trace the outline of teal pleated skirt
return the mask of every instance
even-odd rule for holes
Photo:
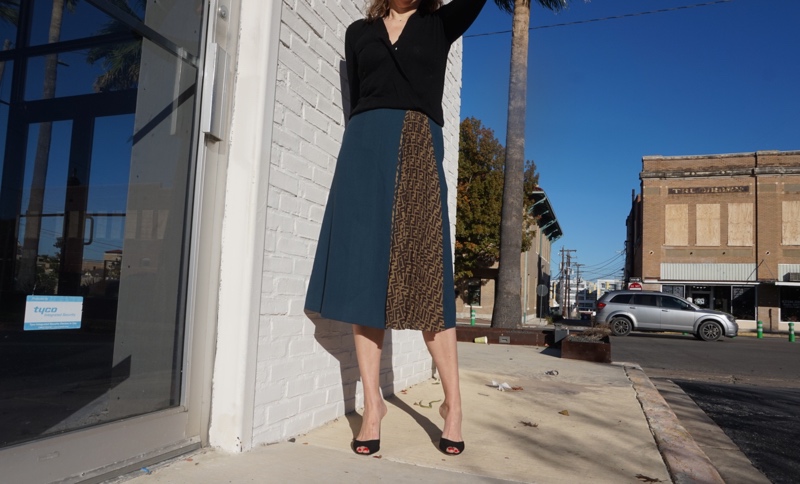
[[[455,303],[446,184],[442,163],[444,152],[441,127],[420,112],[389,109],[365,111],[353,117],[346,127],[321,227],[320,235],[306,297],[305,309],[329,319],[376,328],[439,331],[455,326]]]

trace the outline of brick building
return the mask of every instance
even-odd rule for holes
[[[800,319],[800,151],[760,151],[754,153],[690,156],[647,156],[642,159],[641,193],[633,196],[631,212],[627,220],[627,242],[626,279],[639,276],[645,289],[659,290],[691,298],[698,305],[732,313],[747,327],[760,319],[768,330],[786,329],[786,323]]]
[[[363,1],[172,0],[168,2],[129,2],[132,14],[111,2],[79,2],[62,16],[70,25],[61,40],[41,41],[59,2],[7,2],[16,22],[0,22],[0,37],[12,40],[0,54],[2,85],[0,91],[0,149],[4,149],[0,182],[0,353],[15,363],[0,371],[0,388],[7,392],[0,413],[0,461],[4,482],[101,481],[125,469],[210,445],[235,453],[302,434],[360,406],[363,398],[350,325],[308,318],[303,310],[306,287],[347,115],[348,87],[344,65],[345,27],[362,16]],[[420,332],[388,331],[384,343],[381,383],[385,395],[430,378],[433,365]],[[444,163],[450,215],[454,218],[460,109],[462,43],[452,45],[444,93]],[[138,79],[128,85],[99,89],[106,62],[85,62],[86,52],[117,50],[120,43],[130,48]],[[88,291],[81,281],[83,261],[99,261],[113,249],[124,255],[112,291]],[[27,298],[33,294],[77,317],[66,330],[57,322],[36,332],[28,331]],[[48,165],[35,161],[49,175],[31,189],[30,160],[48,160],[37,154],[46,124],[53,132]],[[49,261],[60,258],[57,288],[40,297]],[[41,71],[59,69],[53,96],[40,98]],[[57,56],[71,57],[67,77],[55,61],[37,71],[24,66]],[[27,200],[30,193],[46,193],[46,211]]]

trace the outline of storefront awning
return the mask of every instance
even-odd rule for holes
[[[669,280],[645,279],[642,283],[651,284],[674,285],[702,285],[706,286],[733,285],[737,286],[754,285],[758,285],[766,281],[717,281],[695,280]]]
[[[563,234],[554,212],[545,192],[539,188],[528,193],[528,195],[534,203],[529,212],[532,215],[539,217],[538,221],[538,225],[543,234],[552,242],[560,238]]]

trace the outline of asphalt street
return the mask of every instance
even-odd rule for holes
[[[739,337],[711,343],[699,341],[693,337],[679,334],[635,333],[627,337],[612,338],[612,360],[639,363],[650,378],[671,380],[681,388],[695,403],[739,448],[754,465],[774,483],[800,483],[800,449],[797,438],[800,433],[800,380],[796,377],[800,364],[800,344],[790,343],[782,338],[765,338]]]
[[[800,434],[800,420],[797,413],[800,408],[800,389],[784,389],[768,388],[745,385],[715,384],[706,382],[673,380],[737,445],[756,467],[760,470],[775,484],[796,483],[800,480],[800,446],[797,441]]]

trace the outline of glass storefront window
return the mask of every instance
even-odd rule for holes
[[[732,286],[732,294],[731,313],[736,319],[755,320],[756,290],[755,286]]]
[[[0,61],[0,153],[4,153],[5,149],[9,114],[10,98],[11,82],[13,70],[13,61]],[[4,158],[0,156],[0,173],[2,173]]]
[[[0,447],[178,406],[182,391],[185,292],[194,158],[197,67],[161,39],[151,40],[98,5],[106,5],[137,18],[188,50],[198,51],[203,1],[190,0],[163,2],[88,0],[68,1],[58,26],[53,23],[54,0],[30,0],[22,3],[19,23],[4,21],[5,8],[15,4],[0,1],[0,37],[22,38],[0,54],[0,194]],[[55,25],[60,31],[56,41],[48,41]]]
[[[731,297],[731,286],[714,286],[712,296],[713,305],[713,309],[724,312],[730,313]]]
[[[467,287],[466,304],[472,306],[481,306],[481,279],[470,279]]]
[[[796,322],[800,321],[800,287],[781,287],[780,292],[781,304],[780,308],[781,320],[783,322]]]
[[[17,34],[17,30],[16,26],[18,21],[19,11],[19,6],[17,2],[12,2],[4,1],[0,3],[0,50],[5,51],[11,49],[16,41]]]
[[[96,8],[86,1],[66,0],[60,0],[56,2],[52,0],[33,0],[33,23],[30,36],[30,45],[38,45],[52,43],[50,39],[51,35],[57,34],[58,42],[80,39],[88,36],[103,34],[109,25],[114,23],[112,18]],[[128,13],[141,19],[144,13],[144,0],[108,2],[122,7]]]
[[[662,285],[662,292],[669,294],[676,295],[674,296],[684,297],[684,285]]]
[[[96,92],[131,88],[137,86],[140,57],[141,41],[133,40],[126,42],[98,46],[94,49],[59,53],[29,58],[27,69],[27,84],[25,92],[25,100],[36,100],[95,93]],[[57,80],[51,87],[44,80],[48,78]]]

